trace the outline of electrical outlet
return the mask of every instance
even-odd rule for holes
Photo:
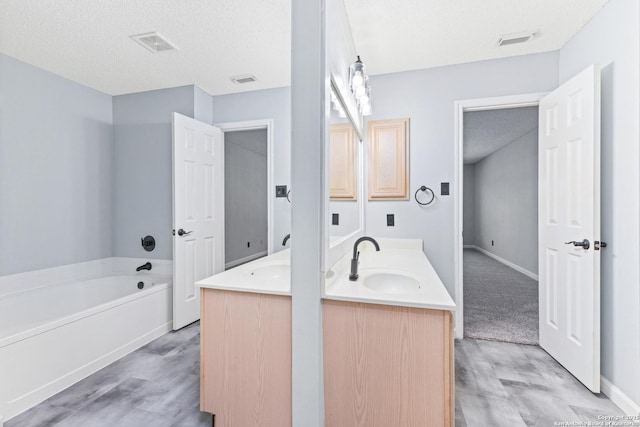
[[[333,213],[332,216],[332,225],[339,225],[339,214],[337,213]]]
[[[250,242],[247,242],[247,246],[249,249],[250,245]]]
[[[493,239],[491,242],[491,246],[494,246],[494,242]]]
[[[449,182],[445,182],[441,183],[441,195],[450,195],[450,187]]]

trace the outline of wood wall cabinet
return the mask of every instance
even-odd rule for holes
[[[201,289],[201,391],[200,402],[201,410],[215,415],[216,427],[290,427],[292,422],[291,375],[291,296],[284,296],[212,289]]]
[[[357,200],[356,161],[356,140],[354,131],[350,123],[341,123],[337,124],[332,124],[330,128],[330,200]]]
[[[409,118],[368,121],[368,155],[369,159],[368,166],[369,187],[368,196],[369,200],[409,200],[409,166],[408,162],[409,144],[408,138],[409,132]]]
[[[455,424],[453,338],[452,313],[448,311],[328,300],[323,300],[324,377],[325,413],[326,425],[332,427],[385,427],[392,426],[415,427],[451,427]]]

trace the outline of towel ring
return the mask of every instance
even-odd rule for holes
[[[291,202],[289,195],[290,195],[291,191],[292,190],[289,190],[286,195],[286,198],[289,203]]]
[[[419,205],[425,206],[430,204],[434,201],[435,195],[435,194],[432,189],[423,185],[416,190],[414,197],[416,201]],[[431,197],[428,201],[424,203],[419,201],[417,197],[419,191],[421,191],[426,192],[427,190],[431,193]]]

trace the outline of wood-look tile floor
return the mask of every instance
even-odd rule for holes
[[[598,419],[598,415],[625,415],[622,411],[603,394],[593,394],[541,348],[536,346],[481,340],[465,339],[456,341],[455,351],[456,367],[456,427],[517,426],[554,426],[556,422],[581,422],[585,424],[564,424],[568,425],[586,425],[590,421],[603,421]]]
[[[211,426],[211,415],[199,412],[199,325],[196,323],[177,332],[169,333],[94,374],[20,415],[5,423],[5,427],[51,426],[60,427],[171,427]],[[603,395],[593,395],[539,347],[497,342],[465,339],[456,343],[456,427],[537,426],[553,426],[555,421],[582,421],[597,420],[598,415],[622,415],[621,411]]]

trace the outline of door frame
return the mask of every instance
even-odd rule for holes
[[[242,121],[233,122],[217,123],[213,125],[222,130],[223,134],[231,132],[266,129],[267,133],[267,254],[270,255],[274,252],[274,236],[273,193],[274,156],[273,147],[273,119],[262,119],[258,120]],[[222,238],[223,236],[223,246],[225,243],[225,233],[223,228]]]
[[[464,247],[463,240],[463,158],[464,150],[463,143],[464,139],[463,126],[464,112],[481,111],[538,106],[540,101],[548,92],[534,93],[497,97],[460,100],[454,102],[454,175],[453,179],[454,185],[454,235],[454,282],[455,296],[454,300],[456,305],[454,326],[455,338],[462,339],[464,335],[463,324],[464,315],[463,290],[463,251]]]

